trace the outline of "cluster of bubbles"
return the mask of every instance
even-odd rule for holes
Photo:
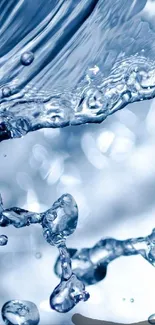
[[[72,125],[78,125],[88,123],[100,123],[106,119],[106,117],[123,108],[128,104],[134,102],[153,98],[155,95],[155,82],[154,73],[155,69],[154,62],[146,60],[146,58],[137,56],[132,56],[129,58],[120,59],[113,67],[108,77],[105,77],[101,68],[96,66],[88,71],[84,78],[78,86],[70,92],[60,92],[53,90],[52,94],[44,92],[39,92],[35,89],[31,91],[30,88],[25,94],[15,94],[10,90],[9,85],[2,89],[2,94],[0,95],[1,111],[0,116],[1,120],[0,127],[0,141],[10,138],[20,137],[31,131],[46,127],[57,128]],[[21,57],[21,63],[26,67],[34,61],[34,55],[30,52],[24,52]],[[11,94],[15,96],[14,100],[11,100]]]
[[[30,51],[25,51],[27,52],[22,53],[20,59],[20,63],[24,66],[28,66],[33,62],[34,58],[34,54]],[[10,87],[9,86],[5,86],[1,89],[0,90],[0,99],[5,99],[11,96],[13,93]]]

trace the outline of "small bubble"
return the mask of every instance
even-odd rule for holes
[[[148,321],[150,324],[155,324],[155,314],[153,314],[149,316]]]
[[[2,156],[7,157],[7,155],[5,154]]]
[[[36,252],[35,255],[36,258],[39,259],[43,256],[42,255],[40,252]]]
[[[3,97],[7,97],[11,96],[11,89],[8,87],[4,87],[2,90],[2,95]]]
[[[127,300],[125,299],[127,298],[122,298],[123,301]]]
[[[21,64],[22,64],[26,66],[30,65],[33,61],[34,59],[34,54],[32,52],[28,51],[26,52],[24,52],[21,56],[21,60],[20,58]]]
[[[0,246],[5,246],[6,245],[8,241],[8,237],[4,235],[0,235]]]
[[[133,297],[132,299],[131,297],[130,302],[133,303],[134,301]]]

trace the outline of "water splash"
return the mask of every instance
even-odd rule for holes
[[[0,214],[0,225],[1,227],[5,227],[11,225],[12,225],[16,228],[20,228],[23,227],[28,226],[31,224],[41,223],[42,219],[42,214],[30,212],[26,210],[19,208],[14,207],[12,208],[3,210]]]
[[[128,103],[153,98],[155,94],[155,82],[154,77],[155,73],[154,54],[154,20],[146,16],[147,8],[147,0],[137,1],[128,1],[124,6],[124,0],[114,2],[105,0],[97,0],[47,1],[46,9],[42,1],[36,1],[32,7],[30,0],[26,2],[18,1],[8,5],[6,0],[4,0],[1,10],[1,18],[2,29],[0,41],[1,56],[0,61],[0,105],[1,109],[0,116],[0,140],[23,136],[28,132],[47,127],[55,128],[88,123],[100,123],[116,111],[125,107]],[[147,42],[144,41],[144,34],[147,34]]]
[[[108,264],[115,259],[121,256],[128,256],[140,254],[152,265],[155,266],[155,229],[153,229],[151,234],[145,237],[133,238],[125,240],[118,240],[110,238],[101,239],[96,245],[91,248],[84,248],[80,250],[76,250],[69,249],[70,256],[72,260],[72,267],[73,271],[77,276],[82,281],[87,285],[91,285],[96,283],[104,279],[106,275],[107,271]],[[58,256],[54,269],[55,273],[60,277],[61,276],[60,259]]]
[[[16,100],[11,100],[11,89],[5,86],[2,90],[2,96],[0,103],[2,108],[0,116],[1,120],[0,139],[1,141],[8,138],[20,137],[31,131],[34,131],[41,128],[45,128],[49,127],[56,128],[72,125],[77,125],[89,123],[100,123],[105,120],[108,116],[123,108],[128,104],[134,102],[153,98],[155,95],[155,88],[154,77],[155,69],[154,62],[148,62],[144,57],[131,57],[130,59],[121,61],[114,65],[108,78],[102,77],[102,82],[99,86],[90,80],[87,74],[83,82],[75,91],[58,93],[57,91],[53,91],[52,95],[48,94],[40,95],[38,93],[36,99],[32,93],[25,94],[25,98],[16,98]]]
[[[56,287],[50,297],[50,304],[51,308],[59,312],[64,313],[68,312],[70,310],[78,303],[83,300],[83,301],[87,301],[89,298],[89,293],[85,291],[85,286],[82,281],[78,279],[76,275],[72,272],[71,264],[71,260],[67,251],[66,245],[63,243],[58,246],[60,255],[61,267],[62,272],[60,284]]]
[[[55,288],[50,297],[50,304],[51,308],[61,313],[65,313],[72,309],[75,305],[81,301],[88,301],[89,295],[85,290],[85,285],[77,277],[72,271],[71,261],[66,245],[66,238],[72,234],[75,230],[77,225],[78,219],[78,208],[76,203],[73,197],[69,194],[64,194],[56,201],[54,203],[51,208],[44,212],[39,214],[37,213],[32,213],[26,210],[15,207],[8,209],[3,209],[2,199],[1,201],[0,224],[1,227],[12,225],[16,228],[21,228],[25,226],[29,226],[37,223],[41,225],[43,230],[43,235],[45,239],[49,244],[58,248],[60,256],[61,269],[62,273],[61,280],[58,286]]]
[[[1,310],[1,314],[4,321],[6,325],[38,325],[40,321],[40,318],[38,310],[36,305],[33,303],[29,301],[17,300],[12,300],[7,302],[3,305],[3,306]]]
[[[51,308],[61,313],[65,313],[69,311],[76,306],[76,304],[80,302],[81,301],[87,301],[90,297],[88,292],[85,291],[85,285],[79,280],[75,274],[72,274],[70,278],[67,281],[61,280],[60,284],[57,286],[50,297],[50,304]]]
[[[55,288],[50,297],[50,304],[51,308],[61,313],[65,313],[72,309],[78,302],[82,301],[88,301],[89,295],[85,290],[85,285],[76,276],[72,271],[71,260],[67,250],[66,243],[65,244],[66,238],[74,232],[76,228],[78,219],[78,210],[77,205],[75,201],[71,195],[67,194],[62,196],[53,204],[52,208],[45,213],[42,220],[43,232],[44,237],[49,244],[55,246],[59,249],[59,253],[62,273],[61,278],[59,285]]]
[[[91,248],[84,248],[79,251],[76,249],[67,249],[66,244],[66,239],[76,230],[78,219],[78,207],[73,197],[69,194],[64,194],[56,201],[54,203],[51,208],[42,213],[32,213],[26,210],[15,207],[8,209],[4,209],[1,198],[0,205],[0,226],[4,227],[12,225],[17,228],[21,228],[27,226],[38,223],[42,228],[44,238],[49,244],[58,248],[59,252],[59,257],[56,262],[55,267],[55,272],[61,279],[59,284],[53,291],[50,297],[50,307],[60,313],[65,313],[72,309],[78,303],[81,301],[87,301],[89,298],[89,294],[85,289],[85,285],[90,285],[101,281],[106,275],[108,263],[121,256],[127,256],[139,254],[142,256],[155,267],[155,256],[154,252],[155,246],[155,229],[153,229],[151,234],[145,237],[133,238],[125,240],[118,240],[110,238],[101,239],[96,245]]]

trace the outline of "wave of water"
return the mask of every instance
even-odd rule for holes
[[[132,102],[153,98],[155,94],[155,72],[154,55],[155,43],[154,39],[155,25],[154,21],[155,7],[154,2],[150,0],[116,0],[115,2],[107,0],[46,0],[38,0],[34,3],[30,0],[7,1],[2,0],[0,6],[1,17],[0,56],[0,140],[16,137],[20,137],[29,132],[45,127],[60,127],[90,123],[100,123],[108,116]]]

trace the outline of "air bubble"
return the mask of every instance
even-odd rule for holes
[[[79,302],[83,300],[83,301],[87,301],[89,299],[89,295],[90,294],[85,291],[85,285],[77,278],[75,274],[71,274],[73,275],[66,281],[61,281],[60,283],[55,289],[50,297],[50,304],[51,308],[61,313],[65,313],[69,311]]]
[[[21,55],[21,59],[20,60],[23,65],[26,66],[30,65],[33,61],[34,59],[34,54],[32,52],[28,51],[26,52],[25,52]]]
[[[11,89],[8,87],[4,87],[2,90],[2,95],[3,97],[7,97],[11,96]]]

